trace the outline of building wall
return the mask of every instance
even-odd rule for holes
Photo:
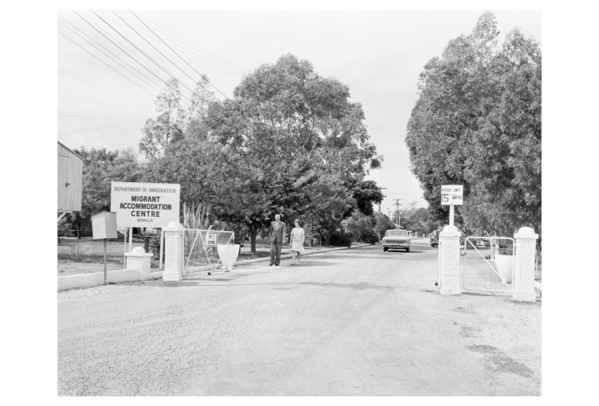
[[[58,211],[81,211],[82,189],[82,170],[83,164],[80,157],[65,146],[59,142],[58,145],[58,205]]]

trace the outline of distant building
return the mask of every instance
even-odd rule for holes
[[[58,213],[63,214],[70,212],[81,210],[82,194],[82,175],[83,163],[81,157],[75,152],[70,149],[59,141],[58,142],[58,208]]]

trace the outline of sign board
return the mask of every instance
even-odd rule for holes
[[[209,248],[211,246],[213,247],[217,245],[217,234],[213,232],[208,231],[206,238],[206,244]]]
[[[109,212],[102,212],[92,216],[92,227],[93,239],[108,239],[117,238],[116,214]]]
[[[441,185],[441,205],[463,205],[463,185]]]
[[[154,183],[120,182],[111,182],[111,211],[116,213],[116,220],[119,228],[130,227],[138,227],[161,228],[165,227],[172,221],[179,222],[180,190],[180,184]]]

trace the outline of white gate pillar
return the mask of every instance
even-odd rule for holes
[[[446,225],[439,235],[438,262],[440,293],[443,295],[452,295],[461,294],[460,261],[460,247],[459,238],[461,233],[454,225]]]
[[[180,281],[182,279],[184,263],[184,244],[183,237],[184,229],[182,225],[177,222],[173,221],[164,229],[164,243],[165,267],[163,273],[163,281],[170,282]]]
[[[535,274],[536,241],[538,236],[531,227],[522,227],[514,234],[516,251],[513,284],[513,300],[517,301],[536,302],[536,294],[534,282]]]

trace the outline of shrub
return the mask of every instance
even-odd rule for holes
[[[379,238],[375,231],[371,229],[366,229],[368,230],[363,230],[360,236],[360,241],[365,243],[374,244],[378,242]]]
[[[149,245],[150,247],[150,251],[153,255],[153,259],[158,260],[160,259],[160,233],[156,233],[151,235]]]
[[[330,245],[335,246],[345,246],[350,247],[352,239],[351,238],[351,233],[346,232],[342,231],[335,231],[331,234],[330,239]]]

